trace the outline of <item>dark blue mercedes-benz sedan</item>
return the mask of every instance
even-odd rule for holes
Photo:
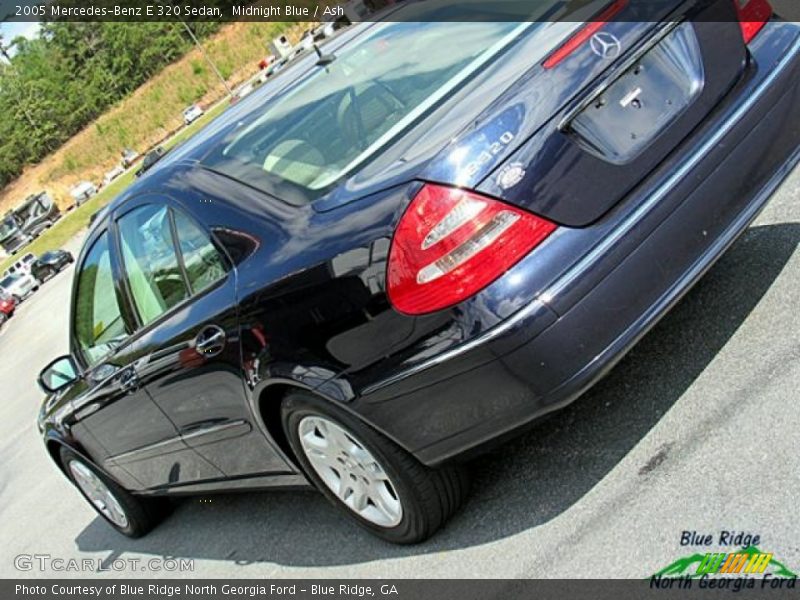
[[[70,355],[53,361],[39,376],[47,395],[38,421],[48,453],[89,502],[117,531],[140,536],[158,522],[165,496],[312,484],[369,531],[396,543],[420,542],[435,532],[462,504],[468,487],[464,459],[572,401],[606,373],[690,288],[753,220],[800,156],[800,26],[783,20],[765,0],[658,1],[655,18],[636,21],[636,2],[617,0],[582,22],[535,20],[529,22],[437,21],[435,16],[410,22],[403,13],[420,7],[403,5],[386,21],[356,25],[288,67],[185,145],[173,151],[95,219],[77,263],[71,308]]]

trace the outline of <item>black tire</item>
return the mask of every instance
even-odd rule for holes
[[[12,296],[16,305],[21,304],[22,300],[19,296],[15,295]]]
[[[7,321],[9,317],[4,313],[0,312],[0,326],[1,326]]]
[[[131,538],[138,538],[146,534],[162,521],[169,510],[169,502],[163,498],[144,498],[135,496],[120,486],[88,462],[67,448],[62,446],[60,456],[65,472],[78,491],[92,508],[112,527],[121,534]],[[102,481],[120,505],[127,519],[127,525],[121,526],[114,522],[94,505],[77,483],[69,465],[72,461],[76,461],[91,471],[96,477]]]
[[[463,503],[468,493],[469,480],[466,468],[461,465],[450,465],[435,469],[424,466],[405,450],[355,417],[318,396],[302,391],[289,393],[284,399],[281,408],[283,427],[295,457],[310,480],[328,500],[345,512],[360,525],[382,539],[397,544],[415,544],[426,540],[442,527]],[[311,464],[304,451],[300,440],[299,431],[300,422],[307,416],[322,417],[333,422],[351,434],[376,458],[396,489],[402,508],[402,520],[394,527],[383,527],[363,518],[338,498],[325,483]]]

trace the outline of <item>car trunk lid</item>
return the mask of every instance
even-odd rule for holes
[[[700,8],[675,8],[676,2],[657,2],[649,8],[650,21],[635,21],[635,4],[624,3],[614,14],[614,20],[593,28],[593,34],[555,65],[538,64],[510,86],[424,169],[423,180],[475,189],[527,209],[563,225],[578,227],[588,225],[609,210],[691,132],[730,90],[744,71],[747,55],[732,0],[717,0]]]

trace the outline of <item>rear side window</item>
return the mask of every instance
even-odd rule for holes
[[[147,205],[133,210],[122,217],[118,222],[122,257],[129,289],[136,309],[143,324],[148,324],[188,297],[189,293],[182,274],[172,235],[168,208],[165,206]]]
[[[117,299],[111,265],[107,234],[103,234],[94,244],[88,253],[79,273],[73,326],[78,348],[88,364],[92,367],[109,354],[128,336]]]
[[[206,159],[207,165],[265,190],[286,182],[306,190],[312,196],[376,153],[431,106],[444,98],[465,79],[485,65],[530,24],[474,22],[464,23],[398,23],[377,25],[360,41],[337,52],[337,59],[326,68],[319,68],[296,88],[265,107],[250,125],[240,127],[219,153]]]
[[[175,211],[174,215],[176,235],[186,274],[192,293],[197,293],[202,291],[225,276],[226,272],[224,260],[206,233],[188,217],[179,211]]]
[[[131,211],[118,220],[121,251],[127,284],[135,308],[143,325],[147,325],[189,297],[206,289],[226,276],[226,264],[207,233],[185,214],[164,205],[144,205]]]

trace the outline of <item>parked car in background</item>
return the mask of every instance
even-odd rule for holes
[[[200,117],[204,114],[204,110],[197,104],[193,104],[185,109],[183,112],[183,116],[185,125],[189,125]]]
[[[18,304],[29,296],[39,288],[39,284],[30,274],[22,273],[15,273],[7,275],[0,280],[0,289],[13,297]]]
[[[114,180],[125,172],[125,168],[121,166],[117,166],[110,170],[104,175],[103,184],[105,187],[109,184]]]
[[[126,148],[122,151],[121,166],[125,169],[129,168],[139,157],[139,153],[134,150],[129,148]]]
[[[67,251],[59,249],[48,251],[43,254],[32,262],[30,269],[30,273],[37,281],[41,283],[54,276],[74,261],[73,256]]]
[[[313,31],[305,31],[298,43],[294,48],[296,53],[301,53],[309,51],[312,49],[316,39]]]
[[[21,226],[24,232],[34,238],[38,237],[44,230],[52,226],[61,216],[61,212],[54,200],[47,192],[40,192],[40,193],[29,196],[23,205],[17,208],[15,212],[22,222]]]
[[[4,271],[3,276],[19,273],[24,274],[30,274],[31,267],[36,258],[33,253],[27,253],[13,263]]]
[[[16,302],[13,296],[2,290],[0,290],[0,326],[6,321],[13,316],[16,306]]]
[[[141,177],[145,172],[151,168],[166,154],[166,150],[161,146],[159,146],[146,154],[139,169],[135,173],[135,177]]]
[[[51,196],[47,192],[42,192],[28,197],[23,205],[15,211],[22,221],[22,229],[33,238],[37,237],[45,230],[51,227],[61,216],[61,212],[57,205]]]
[[[241,86],[235,90],[233,95],[229,103],[234,104],[238,102],[245,97],[252,93],[256,87],[253,81],[249,81]]]
[[[276,55],[271,54],[259,60],[258,66],[259,70],[263,70],[268,68],[271,64],[272,65],[277,59]]]
[[[424,16],[428,1],[404,4],[389,23],[355,25],[324,69],[312,53],[281,77],[297,77],[252,98],[181,147],[181,156],[117,196],[91,226],[77,264],[69,331],[70,352],[45,367],[38,380],[46,394],[38,419],[43,449],[102,517],[124,535],[141,536],[158,522],[158,496],[311,484],[361,526],[388,541],[409,544],[427,539],[457,511],[469,492],[465,461],[573,402],[600,380],[665,316],[750,225],[800,159],[800,25],[763,12],[741,13],[740,1],[613,2],[614,15],[587,23],[490,21],[442,22]],[[538,465],[549,466],[546,444]]]
[[[75,207],[79,206],[97,193],[97,189],[96,185],[88,181],[81,181],[70,190],[70,196],[73,198]]]
[[[30,195],[22,204],[15,209],[7,212],[0,223],[0,245],[9,255],[13,255],[43,231],[53,225],[61,217],[61,211],[51,197],[45,191],[37,194]]]
[[[258,78],[259,83],[265,83],[268,79],[284,69],[284,68],[288,62],[288,59],[282,58],[276,60],[272,62],[266,67],[260,71]]]
[[[0,221],[0,245],[8,255],[14,255],[32,240],[31,236],[25,233],[20,226],[19,219],[14,215],[13,211],[9,211]]]

